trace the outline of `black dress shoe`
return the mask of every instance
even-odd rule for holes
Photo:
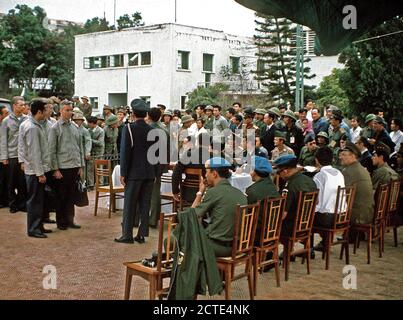
[[[41,228],[41,232],[44,233],[52,233],[53,231],[49,229]]]
[[[43,220],[43,223],[50,224],[55,224],[56,222],[56,221],[49,218],[47,218]]]
[[[324,249],[323,241],[319,242],[315,247],[314,245],[314,250],[317,251],[323,251]]]
[[[47,235],[44,234],[39,232],[34,233],[28,234],[29,237],[40,238],[47,238]]]
[[[118,238],[115,238],[114,241],[118,243],[124,243],[133,244],[134,242],[134,240],[132,239],[126,239],[122,237]]]
[[[76,224],[73,223],[73,224],[68,225],[68,228],[76,229],[80,229],[82,227],[80,225]]]
[[[64,226],[58,226],[57,228],[60,230],[68,230],[68,227]]]
[[[145,238],[142,236],[137,235],[134,239],[134,241],[139,242],[137,243],[141,244],[145,243]]]

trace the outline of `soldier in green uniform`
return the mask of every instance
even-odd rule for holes
[[[105,104],[103,109],[103,113],[105,121],[112,115],[114,114],[112,112],[113,110],[110,106]]]
[[[117,129],[118,123],[118,119],[115,115],[111,114],[107,119],[106,118],[104,130],[105,136],[105,155],[116,155],[117,153],[117,145],[118,127]]]
[[[254,116],[254,112],[252,108],[253,107],[247,106],[244,110],[244,118],[242,127],[243,131],[243,136],[244,138],[247,137],[247,130],[253,130],[255,131],[255,135],[256,137],[260,137],[260,128],[253,123]]]
[[[251,176],[254,183],[246,189],[248,204],[252,204],[265,199],[266,197],[271,198],[275,198],[280,196],[270,176],[273,171],[270,163],[267,159],[262,157],[257,156],[252,158],[252,163],[254,163],[254,169],[251,173]],[[261,203],[260,214],[259,212],[258,222],[255,235],[255,244],[258,244],[260,240],[260,233],[263,215],[263,209],[264,211],[263,203]]]
[[[267,113],[266,110],[259,108],[255,110],[255,118],[254,125],[256,125],[259,129],[261,133],[262,129],[265,125],[264,121],[263,120],[265,114]]]
[[[89,102],[89,98],[86,96],[82,96],[81,99],[83,103],[79,105],[78,106],[78,107],[82,112],[85,118],[87,118],[91,116],[92,114],[92,107],[90,103]]]
[[[277,116],[277,118],[274,123],[277,129],[277,130],[281,131],[285,130],[285,124],[283,120],[281,118],[282,114],[279,109],[280,108],[275,107],[271,107],[273,108],[269,108],[271,109],[269,110]]]
[[[96,116],[97,118],[97,125],[101,128],[103,129],[105,125],[105,120],[102,114],[100,114]]]
[[[284,155],[275,160],[274,163],[277,169],[277,172],[283,180],[287,181],[282,193],[287,195],[285,210],[281,233],[283,235],[291,235],[293,230],[297,212],[299,192],[312,192],[318,190],[313,179],[301,173],[300,169],[297,168],[297,158],[293,155]]]
[[[316,137],[317,141],[317,146],[319,147],[323,147],[328,145],[329,143],[329,137],[327,133],[327,132],[322,131],[318,133]]]
[[[368,172],[358,161],[361,153],[356,145],[350,142],[347,142],[345,148],[341,150],[340,155],[341,163],[344,167],[342,172],[345,179],[345,185],[348,186],[356,185],[356,192],[354,201],[352,207],[351,224],[364,224],[372,222],[374,213],[374,203],[371,178]]]
[[[87,163],[87,178],[88,186],[91,190],[94,186],[94,159],[100,159],[104,155],[105,143],[105,134],[103,129],[97,125],[97,117],[89,117],[88,122],[89,131],[91,138],[92,143],[91,154],[91,159]]]
[[[214,108],[210,105],[208,105],[205,109],[206,119],[205,124],[204,126],[206,130],[211,130],[213,129],[214,117],[213,112]]]
[[[373,154],[372,159],[373,164],[377,169],[374,170],[372,177],[372,181],[373,189],[376,190],[378,186],[384,184],[388,184],[392,181],[399,180],[400,178],[399,174],[392,169],[388,164],[387,161],[389,161],[390,153],[390,148],[386,145],[382,143],[378,143],[375,148],[375,150]]]
[[[315,153],[317,149],[317,147],[315,139],[311,136],[306,136],[305,141],[304,139],[305,145],[302,149],[299,158],[299,163],[303,166],[315,166]]]
[[[360,135],[361,136],[367,139],[368,139],[372,138],[375,134],[375,131],[372,124],[376,117],[374,114],[368,114],[365,119],[365,127],[361,130]]]
[[[201,181],[200,186],[192,206],[195,210],[198,217],[204,219],[208,213],[208,223],[206,228],[204,229],[216,256],[230,256],[232,251],[232,244],[234,232],[234,218],[235,210],[237,205],[247,205],[247,199],[244,193],[230,185],[228,179],[231,175],[229,170],[232,165],[226,160],[219,157],[214,157],[207,161],[205,165],[206,169],[206,178],[208,187],[207,191],[204,181]]]

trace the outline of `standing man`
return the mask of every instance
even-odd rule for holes
[[[80,108],[81,102],[79,96],[76,95],[72,97],[73,107],[74,108]]]
[[[209,105],[205,108],[206,119],[205,124],[204,126],[206,130],[213,130],[213,125],[214,121],[213,110],[214,110],[213,106]]]
[[[118,123],[118,119],[115,115],[111,114],[110,116],[106,118],[105,123],[104,131],[105,141],[105,155],[115,155],[118,153],[117,151]]]
[[[318,108],[314,108],[311,113],[313,121],[312,122],[312,126],[316,137],[320,132],[328,132],[329,124],[328,120],[324,117],[321,117],[320,112]]]
[[[293,149],[295,155],[299,155],[302,148],[304,144],[304,138],[303,133],[301,128],[300,128],[295,124],[297,120],[297,118],[294,113],[290,110],[286,110],[288,111],[285,111],[283,116],[285,125],[286,125],[285,129],[286,139],[286,145]]]
[[[242,104],[239,102],[234,102],[233,105],[234,111],[235,109],[235,114],[238,114],[242,116]]]
[[[92,141],[91,136],[89,132],[83,125],[85,119],[84,119],[83,115],[79,112],[78,112],[73,115],[72,121],[76,124],[78,129],[80,133],[81,141],[81,148],[83,149],[84,153],[85,164],[85,168],[87,171],[88,161],[89,161],[91,157]],[[85,180],[87,180],[87,172],[85,172]]]
[[[358,140],[360,136],[360,133],[362,129],[359,125],[357,116],[352,116],[350,120],[351,127],[350,130],[350,135],[353,143],[356,143]]]
[[[88,120],[89,133],[91,137],[92,144],[91,153],[91,160],[87,162],[87,172],[88,186],[90,189],[94,188],[94,159],[100,159],[104,155],[105,141],[104,134],[105,136],[104,130],[97,125],[97,118],[91,116]]]
[[[124,206],[122,228],[122,236],[119,238],[115,238],[115,242],[122,243],[133,243],[135,241],[141,244],[145,242],[145,237],[148,237],[149,231],[149,215],[152,192],[155,178],[155,170],[154,165],[151,165],[147,157],[149,149],[153,142],[147,140],[148,133],[153,129],[144,121],[150,108],[147,103],[140,99],[134,99],[131,103],[134,118],[134,122],[125,127],[123,131],[121,146],[121,183],[125,187],[124,198]],[[137,235],[133,240],[133,229],[136,210],[140,217],[140,226],[139,226]]]
[[[7,184],[7,178],[6,180],[7,172],[7,167],[2,163],[4,162],[0,161],[0,208],[7,207],[8,205]],[[2,105],[0,105],[0,129],[1,127],[2,122],[8,115],[8,111],[6,106]],[[1,134],[0,136],[0,150],[1,148]],[[1,149],[0,151],[0,156],[1,154]]]
[[[260,130],[261,133],[262,129],[265,125],[264,121],[264,117],[266,113],[266,110],[259,108],[255,110],[255,121],[254,123]]]
[[[92,107],[90,103],[89,102],[89,98],[86,96],[82,96],[81,99],[83,103],[78,106],[79,108],[82,112],[85,118],[87,118],[91,116],[92,114]]]
[[[20,125],[29,118],[23,114],[25,106],[23,97],[17,96],[12,98],[12,112],[2,122],[0,132],[0,159],[7,168],[8,194],[10,213],[15,213],[19,211],[26,211],[26,184],[24,174],[18,162],[18,140]],[[15,189],[17,189],[17,194],[15,193]]]
[[[272,151],[274,148],[274,139],[276,128],[274,122],[276,118],[276,114],[271,110],[269,110],[267,114],[264,115],[264,119],[263,120],[265,124],[262,129],[260,133],[260,136],[263,147],[267,150],[269,155],[271,155]]]
[[[108,105],[105,104],[103,109],[103,113],[105,121],[111,116],[113,115],[112,110],[112,108]]]
[[[51,162],[51,168],[54,172],[55,182],[57,195],[60,201],[57,203],[56,212],[56,220],[58,229],[63,230],[70,228],[77,229],[82,227],[74,223],[75,210],[74,205],[74,199],[76,183],[79,178],[83,174],[82,169],[84,166],[84,152],[82,148],[80,133],[76,125],[71,120],[73,109],[72,102],[65,100],[61,102],[61,118],[51,127],[49,135],[49,143]]]
[[[48,149],[48,145],[44,130],[39,122],[45,119],[45,112],[46,100],[38,99],[31,102],[31,115],[28,120],[23,123],[19,134],[18,149],[18,155],[19,161],[24,169],[28,193],[27,202],[27,230],[28,236],[38,238],[48,238],[44,233],[43,221],[44,205],[44,194],[46,179],[45,174],[50,171],[50,159]]]

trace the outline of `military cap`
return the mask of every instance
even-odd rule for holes
[[[265,109],[259,108],[255,110],[255,113],[258,114],[265,115],[267,112]]]
[[[81,99],[87,99],[85,100],[89,101],[89,98],[86,96],[82,96]]]
[[[332,111],[332,114],[331,119],[335,119],[341,121],[342,121],[343,117],[342,112],[339,110],[336,110]]]
[[[281,138],[284,140],[286,139],[286,134],[283,132],[279,131],[275,131],[275,133],[274,137]]]
[[[329,137],[327,133],[323,131],[322,131],[318,133],[317,136],[317,137],[321,136],[327,139],[329,139]]]
[[[220,157],[214,157],[209,160],[209,166],[206,168],[213,169],[228,169],[232,167],[230,163],[225,159]]]
[[[126,114],[126,110],[123,108],[119,108],[117,112],[117,113],[121,113]]]
[[[140,99],[135,99],[131,101],[131,107],[134,113],[136,111],[141,111],[148,112],[150,109],[149,105],[144,100]]]
[[[329,110],[333,112],[333,111],[338,110],[340,109],[336,106],[332,105],[328,105],[326,109],[327,110]]]
[[[185,123],[193,120],[193,117],[189,115],[186,115],[182,117],[181,120],[182,123]]]
[[[109,118],[108,116],[105,122],[105,124],[109,126],[117,123],[118,121],[118,120],[117,116],[116,116],[112,114],[111,116],[110,114]]]
[[[107,109],[111,111],[113,110],[109,105],[105,104],[104,105],[103,109],[106,110]]]
[[[83,113],[78,107],[74,107],[73,110],[74,113],[79,113],[83,114]]]
[[[368,114],[365,118],[365,124],[366,124],[371,121],[375,120],[376,116],[373,114]]]
[[[353,143],[348,141],[346,144],[346,146],[342,149],[339,151],[347,151],[351,152],[358,158],[360,157],[361,153],[357,146]]]
[[[75,95],[71,98],[74,99],[78,99],[80,97],[76,95]]]
[[[97,114],[96,117],[99,121],[100,120],[104,121],[105,120],[103,115],[101,114]]]
[[[256,112],[253,111],[253,107],[251,106],[246,106],[244,110],[244,114],[247,114],[252,115]]]
[[[163,115],[167,115],[173,117],[172,112],[171,110],[165,110],[162,115],[165,116]]]
[[[298,120],[296,116],[293,111],[289,110],[286,110],[283,115],[284,116],[290,117],[291,118],[296,121]]]
[[[60,99],[59,99],[55,96],[51,96],[49,99],[53,101],[51,103],[55,104],[59,104],[61,102]]]
[[[80,112],[75,112],[73,115],[72,121],[73,119],[73,121],[76,120],[80,120],[84,121],[85,119],[82,113]]]
[[[282,116],[281,115],[280,111],[277,107],[273,107],[269,109],[268,112],[270,114],[272,114],[278,117]]]
[[[291,154],[289,154],[281,156],[275,160],[273,162],[277,168],[295,167],[297,164],[297,158],[296,156]]]
[[[258,156],[254,156],[253,158],[252,156],[252,163],[254,163],[254,170],[263,173],[267,173],[269,174],[273,172],[272,166],[268,160],[267,158],[262,157]]]
[[[206,106],[205,110],[209,110],[213,111],[214,110],[212,106],[211,105],[207,105],[209,106]]]
[[[374,122],[376,122],[383,125],[384,127],[385,125],[385,121],[382,117],[378,116],[375,116]]]
[[[62,106],[67,105],[73,105],[73,102],[70,101],[66,99],[60,102],[61,107]]]

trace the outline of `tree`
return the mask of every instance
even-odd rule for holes
[[[228,85],[220,83],[216,83],[216,84],[205,87],[203,86],[199,86],[195,89],[192,92],[188,93],[188,98],[187,105],[192,109],[198,105],[201,104],[209,105],[218,103],[220,98],[220,94],[228,90]]]
[[[349,108],[355,113],[363,115],[372,112],[378,107],[384,109],[389,117],[403,117],[403,112],[402,108],[403,102],[403,33],[398,33],[378,38],[373,38],[376,37],[396,32],[403,29],[403,18],[396,17],[384,23],[371,31],[363,37],[364,41],[355,43],[346,48],[340,55],[339,62],[345,64],[345,68],[340,74],[340,87],[345,91],[350,103]],[[369,38],[373,39],[365,40]]]
[[[349,106],[349,100],[347,96],[345,91],[340,87],[340,75],[343,71],[343,70],[335,68],[330,75],[324,77],[316,91],[317,96],[315,100],[316,100],[319,106],[325,106],[329,104],[334,105],[338,107],[342,110],[344,114],[348,115],[352,115]]]
[[[144,24],[144,22],[142,22],[142,17],[140,12],[136,12],[130,16],[127,14],[125,14],[117,19],[118,26],[118,30],[122,30],[123,29],[132,27],[143,26]]]
[[[255,43],[258,48],[257,56],[258,60],[257,70],[254,70],[256,80],[260,81],[264,91],[268,93],[269,98],[276,100],[282,100],[294,102],[295,98],[296,59],[295,38],[296,28],[292,26],[292,22],[286,19],[256,14],[257,18],[255,21],[257,25],[256,32],[254,36]],[[312,79],[315,75],[310,75],[310,67],[304,67],[304,75],[305,79]],[[312,87],[304,86],[304,91],[313,89]],[[310,58],[305,58],[303,62],[309,62]]]

